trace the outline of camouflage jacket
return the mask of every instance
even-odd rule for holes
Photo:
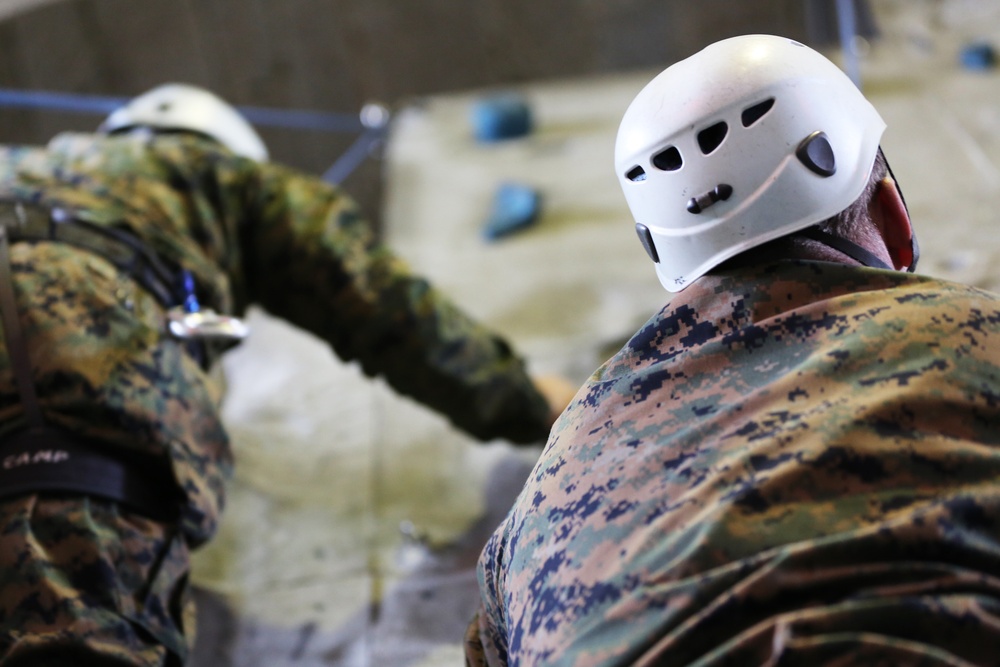
[[[501,338],[475,323],[376,240],[372,229],[341,189],[284,167],[237,158],[209,140],[182,134],[113,136],[70,134],[57,136],[47,148],[13,147],[0,150],[0,197],[61,207],[83,221],[130,230],[162,259],[194,273],[203,305],[236,314],[253,302],[326,340],[343,360],[357,360],[368,375],[383,375],[391,386],[449,417],[455,424],[478,438],[506,438],[516,442],[543,441],[548,432],[547,405],[525,372],[524,364]],[[174,475],[189,497],[183,523],[193,543],[206,539],[214,530],[231,456],[217,410],[221,389],[165,330],[163,307],[101,258],[66,244],[16,243],[11,250],[21,314],[45,419],[117,446],[151,448],[172,459]],[[16,429],[22,416],[6,354],[0,354],[0,429]]]
[[[1000,296],[924,277],[818,262],[786,261],[707,276],[678,295],[589,379],[554,426],[545,449],[513,507],[484,550],[478,565],[484,603],[467,634],[469,664],[591,666],[996,664],[1000,646],[1000,449]]]

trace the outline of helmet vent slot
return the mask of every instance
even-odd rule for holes
[[[703,154],[708,155],[718,148],[728,134],[728,126],[723,120],[697,133],[697,137],[699,146]]]
[[[683,160],[678,148],[671,146],[666,149],[653,156],[652,161],[653,165],[664,171],[675,171],[681,168],[683,164]]]
[[[636,182],[646,181],[646,172],[642,167],[637,165],[631,169],[626,173],[626,177],[631,181]]]
[[[775,101],[773,97],[753,105],[743,110],[741,117],[743,127],[748,128],[759,120],[771,110]]]

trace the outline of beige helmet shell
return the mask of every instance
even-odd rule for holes
[[[150,127],[167,130],[187,130],[197,132],[213,138],[237,154],[258,161],[266,161],[269,154],[264,143],[250,124],[236,109],[211,92],[189,84],[171,83],[159,86],[135,98],[124,106],[112,112],[100,126],[99,131],[110,133],[136,127]]]
[[[657,276],[668,291],[677,292],[722,262],[750,248],[814,224],[844,210],[860,196],[868,180],[886,123],[845,73],[823,55],[793,40],[769,35],[749,35],[722,40],[665,70],[642,89],[623,115],[615,146],[615,169],[641,238],[656,263]]]

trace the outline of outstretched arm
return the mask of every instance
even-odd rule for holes
[[[452,422],[478,439],[502,438],[521,443],[544,441],[554,416],[568,399],[550,386],[544,396],[526,372],[525,365],[503,338],[477,323],[425,280],[413,274],[405,263],[377,240],[368,222],[361,218],[355,203],[338,188],[274,165],[265,168],[251,207],[254,217],[246,222],[242,232],[243,263],[250,298],[273,313],[327,340],[342,359],[359,361],[367,375],[382,375],[394,389],[419,401],[448,417]]]

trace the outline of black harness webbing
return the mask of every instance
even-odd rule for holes
[[[179,293],[182,283],[180,271],[171,269],[140,240],[127,231],[98,225],[73,218],[60,209],[52,209],[23,202],[0,200],[0,223],[7,227],[9,242],[26,241],[51,241],[69,244],[94,253],[108,260],[121,271],[130,276],[149,292],[167,309],[183,302],[183,295]]]
[[[18,431],[0,441],[0,498],[38,493],[79,494],[101,498],[119,503],[149,518],[162,521],[175,520],[179,505],[179,492],[168,477],[169,464],[149,457],[148,461],[126,463],[117,455],[104,454],[98,445],[55,428],[42,426]]]

